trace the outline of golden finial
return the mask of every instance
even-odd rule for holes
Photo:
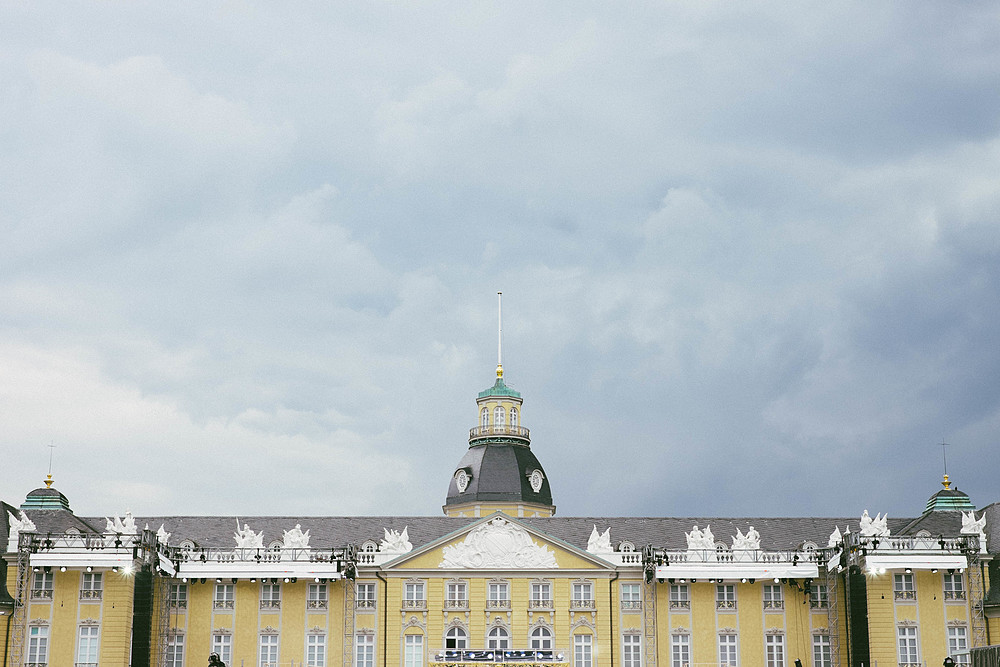
[[[950,490],[951,482],[949,481],[949,477],[947,473],[947,468],[946,447],[950,446],[950,443],[942,442],[938,444],[942,446],[943,462],[944,472],[942,485],[943,485],[945,490]]]
[[[951,483],[949,480],[949,476],[946,474],[944,474],[942,484],[946,490],[950,490]]]
[[[53,483],[51,471],[52,471],[52,463],[53,453],[55,445],[50,442],[48,446],[50,450],[50,457],[47,477],[45,481],[46,488],[51,488]]]
[[[53,483],[52,476],[51,474],[47,474],[47,478],[44,482],[46,486],[46,488],[51,488]]]

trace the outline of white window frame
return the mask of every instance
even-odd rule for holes
[[[641,589],[639,583],[622,583],[620,587],[620,605],[623,610],[634,610],[641,609]]]
[[[688,667],[691,663],[691,637],[687,634],[671,634],[671,667]]]
[[[505,409],[501,406],[494,407],[493,414],[494,428],[499,429],[504,429],[506,421],[506,416]]]
[[[914,581],[914,575],[911,573],[893,573],[893,591],[895,600],[912,601],[916,601],[916,593]]]
[[[27,664],[48,664],[48,650],[49,630],[48,626],[33,625],[29,627],[28,635],[27,658]]]
[[[374,609],[376,606],[376,585],[373,583],[364,582],[356,584],[355,594],[355,606],[359,609]]]
[[[587,634],[577,634],[573,636],[573,667],[593,667],[593,639],[591,635]]]
[[[531,631],[529,638],[529,645],[532,650],[551,650],[553,645],[553,636],[552,632],[548,627],[542,626],[538,626]]]
[[[688,584],[670,584],[669,597],[669,607],[673,609],[690,609],[690,593]]]
[[[306,636],[306,656],[305,667],[326,667],[327,647],[325,634],[315,633],[311,633]]]
[[[39,599],[51,600],[53,598],[54,584],[54,572],[41,570],[33,573],[33,581],[30,595],[32,600]]]
[[[262,583],[260,591],[260,609],[280,609],[281,605],[281,583]]]
[[[425,590],[424,582],[420,581],[415,582],[406,582],[404,585],[404,601],[411,604],[409,606],[416,606],[416,603],[426,603]]]
[[[622,638],[622,667],[642,667],[641,635],[635,634],[625,634]]]
[[[453,626],[446,631],[444,648],[451,650],[460,650],[468,648],[468,634],[464,627],[458,626]]]
[[[785,636],[782,634],[773,634],[765,636],[765,663],[766,667],[785,667]]]
[[[734,584],[716,584],[716,605],[717,609],[737,609],[736,587]]]
[[[307,590],[307,607],[310,609],[327,609],[328,605],[328,587],[326,583],[320,582],[318,583],[309,583]]]
[[[423,667],[424,658],[423,635],[416,634],[414,635],[404,635],[404,658],[403,667]]]
[[[502,650],[510,648],[510,632],[504,627],[498,626],[489,630],[487,634],[487,648],[492,649],[498,649]]]
[[[897,626],[897,641],[898,661],[900,665],[920,665],[919,648],[919,638],[916,626]]]
[[[258,667],[278,667],[279,653],[279,635],[273,634],[263,634],[259,636],[259,658]]]
[[[970,660],[968,638],[968,630],[966,626],[949,626],[947,629],[948,653],[954,660],[956,665],[965,665],[970,664]]]
[[[734,634],[720,634],[718,640],[719,663],[720,667],[738,667],[739,661],[738,635]]]
[[[81,581],[80,600],[97,600],[102,599],[103,591],[103,580],[102,573],[98,572],[82,573]]]
[[[764,609],[783,609],[783,597],[782,586],[780,583],[776,584],[763,584],[763,603]]]
[[[183,667],[184,659],[184,652],[185,648],[184,635],[178,634],[174,634],[167,637],[166,659],[164,663],[166,667]]]
[[[823,634],[813,634],[813,658],[812,667],[832,667],[832,649],[829,635]]]
[[[170,583],[168,591],[168,599],[170,608],[180,609],[187,608],[188,594],[187,583]]]
[[[511,428],[516,428],[518,425],[518,411],[516,407],[512,407],[510,411],[510,424]]]
[[[227,583],[229,584],[217,582],[214,589],[213,596],[213,608],[217,610],[224,609],[234,609],[235,603],[235,584]]]
[[[99,658],[99,627],[95,625],[79,625],[76,658],[76,665],[79,667],[97,667]]]
[[[943,596],[945,601],[959,601],[964,602],[966,599],[966,595],[964,583],[964,574],[956,572],[950,573],[943,573]]]
[[[374,635],[368,634],[357,634],[355,637],[355,656],[354,667],[375,667],[375,639]]]
[[[828,608],[829,602],[829,591],[826,584],[813,584],[812,588],[810,591],[810,609],[824,609]]]
[[[222,661],[227,665],[231,665],[232,659],[232,635],[226,634],[213,634],[212,641],[212,652],[217,653]]]
[[[489,412],[488,408],[484,407],[481,411],[481,427],[485,428],[489,426]]]

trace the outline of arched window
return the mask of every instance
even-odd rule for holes
[[[493,649],[509,649],[509,633],[504,627],[497,627],[490,630],[488,637],[488,648]]]
[[[494,427],[502,429],[505,425],[505,411],[503,407],[499,406],[494,409]]]
[[[536,650],[546,650],[552,648],[552,633],[547,627],[537,627],[531,632],[530,639],[530,648]]]
[[[446,632],[445,647],[447,649],[463,649],[467,648],[467,634],[463,627],[453,627]]]
[[[481,426],[486,428],[489,424],[489,413],[488,409],[484,407],[481,412]]]
[[[518,425],[518,410],[515,408],[511,408],[510,415],[510,426],[516,428]]]

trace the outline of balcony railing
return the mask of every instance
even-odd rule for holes
[[[621,600],[621,610],[642,610],[642,600]]]
[[[825,599],[819,599],[817,600],[810,600],[810,609],[828,609],[828,601]]]
[[[187,599],[180,599],[178,600],[171,600],[168,605],[172,608],[183,609],[187,608]]]
[[[716,605],[717,609],[730,610],[734,610],[737,608],[737,604],[736,600],[717,600]]]
[[[529,602],[529,609],[534,609],[549,610],[553,609],[554,604],[552,599],[530,599]]]
[[[280,600],[260,600],[260,610],[275,610],[280,609],[281,604]]]
[[[91,589],[85,589],[80,591],[80,600],[98,600],[102,599],[102,590],[100,589],[95,590]]]
[[[234,609],[234,600],[220,600],[218,599],[213,601],[213,608],[218,610],[219,609]]]
[[[550,649],[444,649],[431,651],[429,662],[434,663],[455,664],[470,663],[563,663],[568,662],[565,651]]]
[[[326,599],[313,599],[311,600],[307,600],[307,609],[327,609],[328,604]]]
[[[446,599],[444,602],[445,609],[452,610],[466,610],[470,607],[467,599]]]
[[[509,610],[511,607],[511,603],[510,599],[488,599],[486,602],[486,608],[489,609]]]
[[[594,600],[580,599],[572,599],[570,602],[570,609],[578,610],[581,609],[588,610],[592,610],[596,608],[596,604]]]
[[[32,589],[30,596],[32,600],[51,600],[53,597],[53,591],[50,589]]]
[[[690,609],[690,600],[669,600],[669,609]]]
[[[495,426],[481,426],[470,429],[470,439],[486,437],[493,435],[504,436],[512,436],[526,439],[530,439],[530,434],[529,429],[524,427],[507,425]]]
[[[356,609],[375,609],[376,605],[376,601],[373,599],[356,599],[355,604]]]
[[[895,590],[894,593],[894,598],[897,600],[903,600],[912,601],[916,599],[916,592],[911,590]]]
[[[402,609],[418,610],[422,610],[426,609],[427,603],[426,599],[403,599],[402,602]]]
[[[964,590],[953,590],[951,591],[944,591],[944,600],[966,600],[966,595]]]
[[[783,609],[783,600],[764,600],[763,605],[764,609],[778,610]]]

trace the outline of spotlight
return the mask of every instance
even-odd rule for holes
[[[904,571],[905,573],[910,574],[912,573],[912,569],[908,567],[904,569]]]
[[[679,580],[681,584],[685,584],[687,581],[686,579],[682,578]]]
[[[939,571],[938,568],[933,568],[932,567],[931,572],[936,574]]]
[[[658,577],[657,582],[661,584],[664,583],[664,579]]]
[[[33,572],[37,572],[36,573],[40,571],[40,567],[36,566],[34,567],[33,568]]]
[[[221,577],[217,577],[216,579],[216,583],[222,583],[222,579]]]
[[[188,583],[188,579],[187,577],[183,577],[182,580],[183,583]]]
[[[93,567],[91,566],[87,566],[86,569],[87,572],[93,572]]]
[[[43,570],[44,570],[45,573],[51,573],[52,568],[50,567],[52,566],[44,566]]]
[[[319,577],[315,577],[314,580],[315,583],[319,583],[320,582],[320,578]]]
[[[297,577],[292,577],[291,579],[291,583],[297,583]]]
[[[112,572],[117,573],[119,570],[120,569],[116,566],[113,566],[112,568]]]
[[[669,578],[668,581],[670,584],[674,584],[675,583],[675,579],[673,578]]]
[[[290,582],[290,579],[286,577],[283,580],[283,582],[287,584],[288,583]]]
[[[278,582],[277,578],[272,577],[270,580],[270,583],[275,584],[279,583]]]
[[[231,584],[236,584],[238,580],[236,577],[231,578]]]
[[[697,582],[697,580],[696,578],[692,578],[691,581],[692,585],[693,584]]]
[[[749,581],[750,584],[754,584],[755,582],[755,578],[750,578]]]
[[[68,569],[64,566],[61,566],[60,568],[60,572],[66,572],[67,570]]]
[[[251,584],[252,583],[256,583],[257,580],[256,577],[254,577],[250,579]]]
[[[780,583],[780,578],[774,578],[773,581],[775,583]]]
[[[748,579],[746,578],[742,578],[740,582],[746,584],[748,581]]]

